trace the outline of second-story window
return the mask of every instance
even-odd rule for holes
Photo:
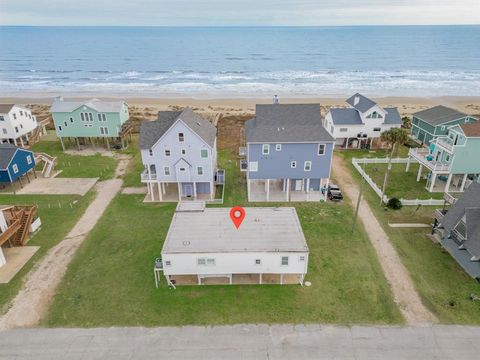
[[[263,144],[262,147],[262,154],[264,155],[268,155],[269,153],[269,144]]]
[[[5,120],[4,116],[0,116],[0,121],[5,121]]]
[[[179,142],[184,142],[184,133],[178,133],[178,138]]]
[[[199,176],[202,176],[203,174],[203,167],[197,167],[197,172]]]
[[[70,117],[70,122],[73,123],[74,122],[73,117]]]
[[[168,167],[164,167],[164,174],[167,176],[171,175],[170,174],[170,168]]]
[[[296,168],[296,161],[291,161],[291,168]]]
[[[304,164],[304,171],[311,171],[312,162],[310,161],[305,161]]]
[[[171,150],[167,149],[165,151],[165,156],[168,156],[166,157],[170,156],[170,151]]]
[[[206,149],[201,149],[201,158],[208,158],[208,150]]]
[[[186,154],[186,149],[181,149],[181,154],[184,155]]]
[[[318,150],[317,155],[324,155],[325,153],[325,144],[319,144],[318,146]]]
[[[277,152],[278,151],[281,151],[282,147],[282,145],[280,144],[276,144],[275,148]]]
[[[149,149],[149,155],[152,156],[153,156],[153,150],[151,149]]]

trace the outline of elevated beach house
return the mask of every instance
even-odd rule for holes
[[[127,122],[129,118],[129,114],[128,105],[123,101],[102,101],[97,99],[93,99],[85,101],[68,101],[63,99],[63,97],[56,97],[50,109],[54,123],[57,136],[61,139],[62,147],[65,151],[65,144],[64,139],[68,138],[74,139],[78,147],[88,141],[92,144],[96,142],[103,142],[109,149],[112,144],[124,148],[127,134],[128,136],[132,129]]]
[[[29,182],[28,175],[31,171],[34,175],[35,161],[34,154],[30,151],[13,145],[8,143],[0,144],[0,186],[5,186],[9,184],[13,185],[15,181],[19,181],[22,186],[22,177],[26,176]]]
[[[409,158],[406,169],[408,172],[411,160],[420,164],[417,176],[417,182],[421,179],[423,168],[427,168],[427,187],[428,191],[462,192],[473,181],[478,181],[480,174],[480,122],[476,121],[471,123],[459,124],[449,127],[445,136],[436,136],[430,143],[429,148],[418,148],[409,150]]]
[[[244,284],[302,284],[307,271],[309,250],[295,208],[286,207],[280,208],[245,208],[245,217],[241,226],[237,229],[230,219],[230,208],[207,208],[195,211],[183,211],[177,207],[161,251],[161,260],[155,269],[163,268],[163,273],[169,285]],[[157,282],[161,276],[156,276]]]
[[[324,126],[327,130],[336,140],[336,145],[345,148],[370,148],[380,146],[379,140],[381,133],[390,129],[401,127],[402,121],[397,108],[393,107],[382,108],[376,102],[358,93],[345,100],[349,108],[331,108],[324,118]]]
[[[412,117],[412,127],[411,134],[413,138],[424,144],[429,144],[438,137],[442,137],[446,136],[450,127],[463,124],[474,122],[476,119],[468,115],[446,106],[439,105],[434,107],[414,113]]]
[[[460,197],[452,204],[448,210],[437,210],[435,214],[435,224],[434,229],[440,232],[441,236],[441,244],[462,267],[468,274],[480,282],[480,183],[472,183]]]
[[[142,161],[145,167],[144,171],[141,175],[141,181],[147,185],[150,201],[179,201],[183,199],[213,199],[215,195],[215,187],[217,172],[216,127],[195,113],[190,108],[186,108],[182,111],[159,111],[157,121],[142,122],[140,132],[140,144]]]
[[[42,131],[38,129],[39,125],[36,118],[32,113],[31,110],[25,107],[13,104],[0,104],[0,143],[9,143],[23,147],[30,142],[31,138],[35,136],[37,131]]]
[[[246,141],[248,201],[318,201],[325,198],[329,180],[335,139],[324,128],[321,121],[319,104],[273,104],[271,105],[257,105],[254,118],[246,122],[245,129]]]

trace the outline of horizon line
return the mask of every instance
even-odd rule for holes
[[[420,26],[424,27],[447,26],[480,26],[480,23],[458,24],[451,23],[453,24],[360,24],[326,25],[44,25],[22,24],[0,24],[0,27],[28,27],[63,28],[93,27],[116,28],[134,27],[141,28],[318,28],[353,27],[401,27]]]

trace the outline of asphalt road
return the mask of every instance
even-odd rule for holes
[[[234,325],[236,326],[202,327],[123,328],[77,329],[18,329],[0,332],[0,359],[116,359],[263,359],[416,359],[480,359],[480,327],[455,326],[401,327],[391,327],[356,326],[350,327],[315,325]]]

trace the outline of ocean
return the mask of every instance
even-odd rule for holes
[[[0,96],[34,93],[75,93],[126,94],[132,96],[156,96],[167,95],[200,97],[257,96],[276,94],[286,97],[343,96],[359,91],[372,96],[480,96],[480,25],[466,26],[369,26],[347,27],[61,27],[24,27],[0,26]]]

